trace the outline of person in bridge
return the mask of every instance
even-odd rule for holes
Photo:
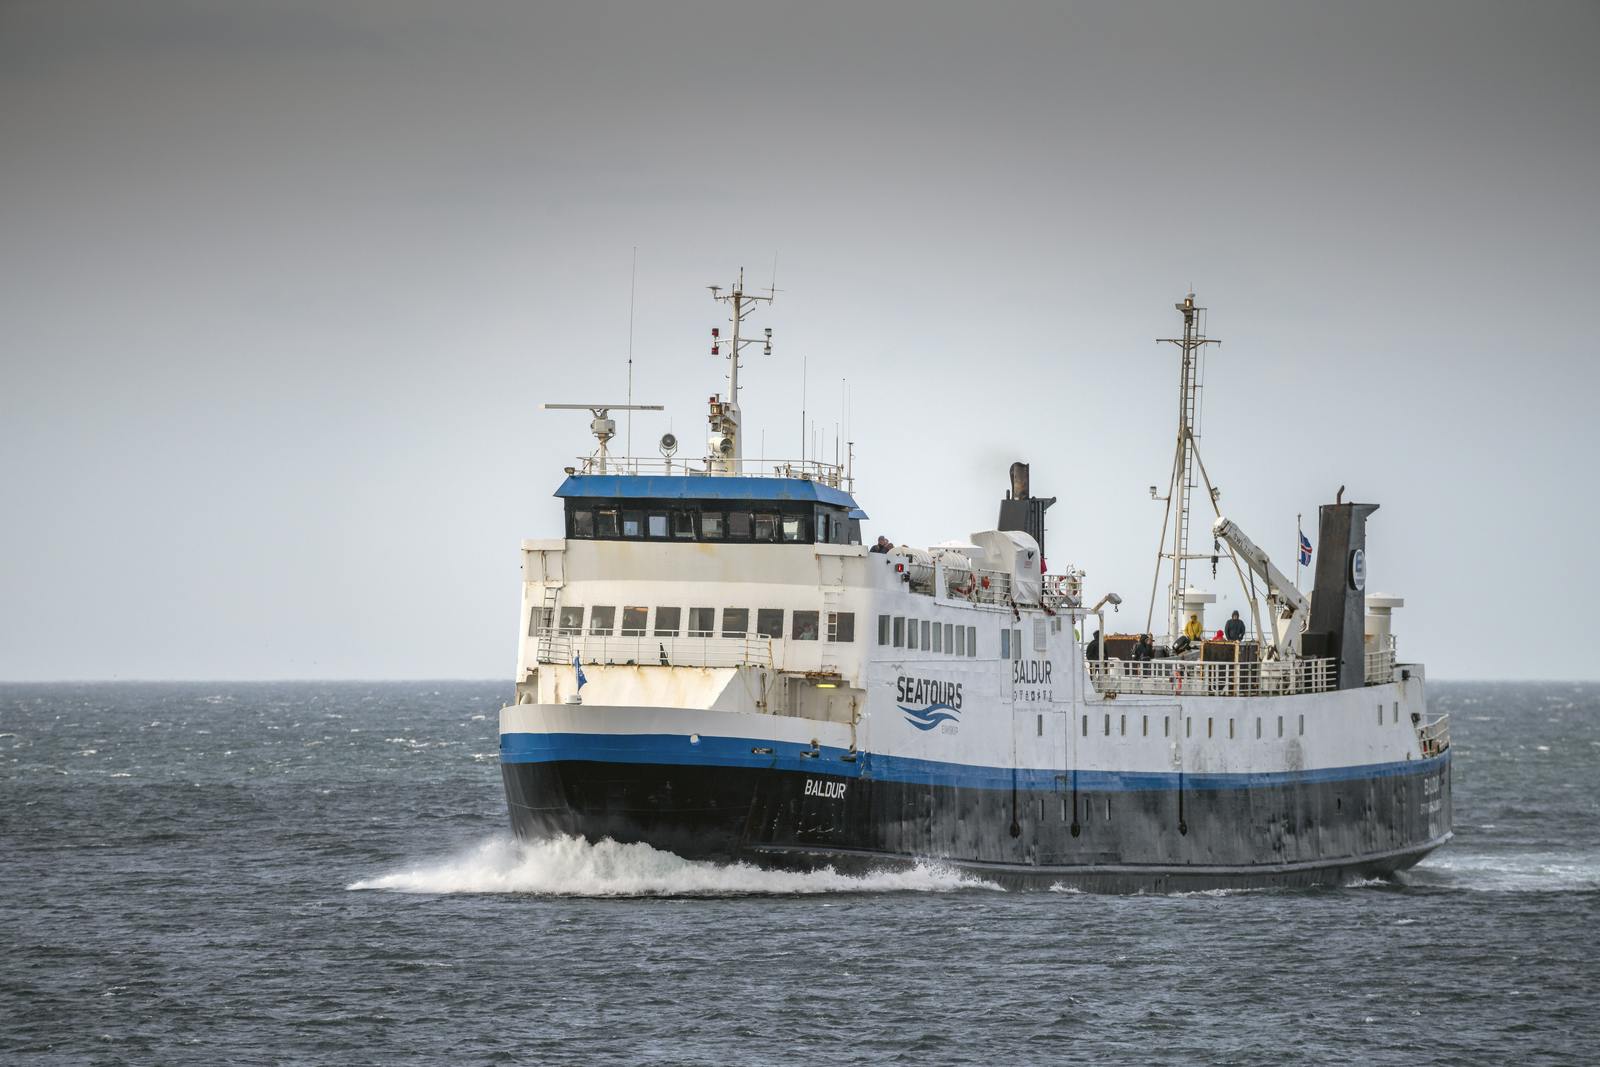
[[[1191,614],[1183,630],[1183,636],[1187,637],[1191,643],[1197,643],[1202,639],[1204,631],[1197,614]]]
[[[877,539],[876,543],[869,549],[869,553],[876,553],[885,554],[889,552],[893,546],[886,536],[880,535]]]
[[[1240,617],[1240,613],[1236,609],[1229,620],[1225,623],[1224,634],[1226,640],[1237,642],[1244,638],[1246,631],[1246,626]]]

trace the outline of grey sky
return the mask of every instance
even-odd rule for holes
[[[1193,285],[1224,344],[1208,361],[1203,448],[1229,514],[1282,563],[1292,563],[1293,523],[1338,489],[1382,505],[1370,528],[1371,585],[1408,596],[1395,624],[1404,654],[1425,659],[1434,677],[1596,677],[1588,573],[1596,535],[1593,332],[1599,239],[1600,8],[1597,4],[778,4],[0,3],[0,678],[507,676],[514,662],[520,537],[556,535],[559,470],[588,445],[581,416],[537,412],[538,402],[623,398],[630,256],[638,246],[635,397],[670,409],[634,423],[640,453],[670,424],[694,452],[721,368],[704,346],[718,313],[702,286],[779,269],[775,356],[748,361],[749,450],[795,455],[803,358],[811,412],[830,451],[845,377],[868,532],[924,544],[991,526],[1012,458],[1032,461],[1036,490],[1057,494],[1049,556],[1128,598],[1119,624],[1142,625],[1160,516],[1145,487],[1165,480],[1175,403],[1174,304]]]

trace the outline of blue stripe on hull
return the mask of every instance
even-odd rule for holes
[[[697,742],[682,734],[502,733],[501,762],[507,764],[577,761],[688,766],[742,767],[804,772],[817,775],[985,789],[1020,789],[1055,792],[1064,787],[1097,792],[1142,791],[1180,788],[1191,791],[1244,789],[1413,775],[1449,763],[1450,752],[1428,759],[1279,772],[1219,773],[1131,772],[990,767],[863,752],[854,761],[846,760],[847,750],[824,747],[813,758],[809,745],[751,738],[700,736]]]

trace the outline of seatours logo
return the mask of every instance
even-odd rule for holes
[[[907,722],[922,731],[930,731],[944,723],[958,723],[962,700],[962,683],[940,680],[899,676],[897,680],[897,703]]]

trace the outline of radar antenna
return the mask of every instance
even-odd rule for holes
[[[708,470],[725,474],[739,474],[742,466],[742,451],[738,372],[743,348],[749,344],[763,343],[763,354],[770,355],[772,351],[772,329],[764,328],[762,336],[746,338],[742,334],[743,321],[760,302],[771,303],[777,290],[770,287],[765,296],[744,291],[744,272],[741,268],[737,279],[725,294],[720,286],[708,286],[714,299],[730,306],[731,339],[721,337],[719,327],[711,329],[711,355],[719,356],[724,345],[728,347],[728,396],[725,401],[713,396],[710,400],[710,425]]]
[[[605,404],[558,404],[546,403],[541,405],[541,410],[588,410],[594,415],[589,428],[599,444],[592,460],[598,474],[608,474],[608,444],[616,433],[616,422],[609,417],[609,412],[614,410],[633,411],[664,411],[663,405]]]

